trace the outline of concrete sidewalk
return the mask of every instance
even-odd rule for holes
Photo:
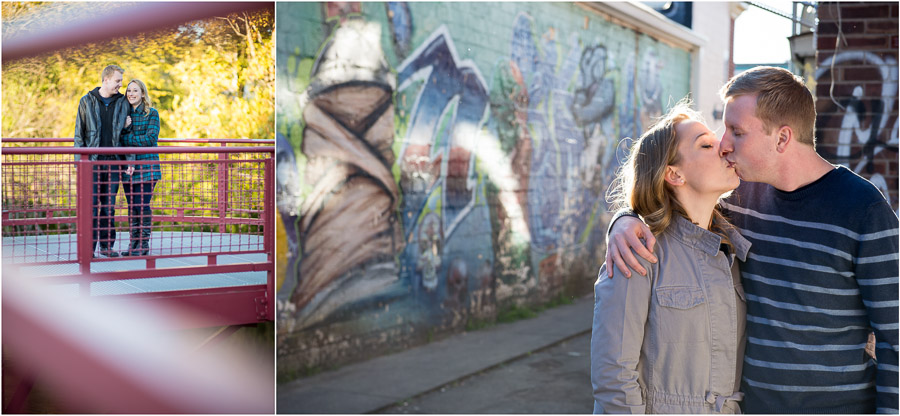
[[[543,312],[537,317],[456,335],[444,340],[363,362],[346,366],[337,370],[297,380],[277,387],[277,413],[350,414],[373,413],[407,399],[432,391],[455,381],[587,332],[591,330],[593,301],[592,295],[575,300],[574,304],[557,307]]]

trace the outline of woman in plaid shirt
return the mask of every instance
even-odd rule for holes
[[[150,204],[156,183],[161,179],[161,173],[158,154],[135,154],[127,155],[128,161],[143,160],[156,162],[147,164],[129,164],[122,181],[129,208],[130,236],[130,245],[128,250],[122,253],[123,256],[132,256],[147,255],[149,251],[149,240],[151,235],[152,215]],[[159,133],[160,123],[157,110],[151,107],[151,101],[145,84],[137,79],[132,79],[128,85],[126,92],[126,97],[132,108],[129,116],[126,120],[126,127],[132,126],[122,139],[122,145],[129,147],[156,147]]]

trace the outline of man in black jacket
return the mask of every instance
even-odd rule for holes
[[[75,128],[74,143],[75,147],[119,147],[122,134],[131,125],[128,117],[129,103],[119,91],[122,85],[124,70],[116,65],[109,65],[101,72],[101,86],[90,91],[80,99]],[[100,254],[107,257],[118,257],[118,253],[113,248],[116,238],[114,218],[115,211],[114,207],[119,185],[121,166],[116,164],[94,165],[92,176],[93,183],[92,196],[93,203],[92,246],[95,251],[99,242]],[[119,155],[101,155],[93,154],[88,157],[93,161],[112,161],[124,159]]]

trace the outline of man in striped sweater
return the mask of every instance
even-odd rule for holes
[[[725,104],[725,128],[719,151],[736,170],[743,183],[723,205],[732,221],[753,244],[747,261],[740,264],[747,303],[747,340],[743,369],[744,413],[898,413],[898,218],[876,187],[846,168],[830,164],[815,152],[815,103],[803,80],[780,68],[758,67],[733,77],[720,91]],[[617,214],[610,232],[607,263],[627,264],[640,273],[645,273],[628,248],[652,262],[655,239],[640,219]],[[869,359],[864,350],[869,332],[874,332],[876,360]],[[646,247],[638,239],[645,238]]]

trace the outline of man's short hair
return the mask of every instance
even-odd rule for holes
[[[105,80],[111,76],[116,72],[124,74],[125,70],[116,65],[112,64],[104,68],[101,74],[101,84]]]
[[[768,66],[759,66],[746,71],[735,76],[720,90],[720,95],[723,101],[745,95],[757,95],[756,115],[763,123],[767,134],[771,133],[773,128],[778,128],[785,125],[790,126],[796,135],[798,141],[815,147],[815,131],[816,111],[814,98],[802,79],[786,69]]]

